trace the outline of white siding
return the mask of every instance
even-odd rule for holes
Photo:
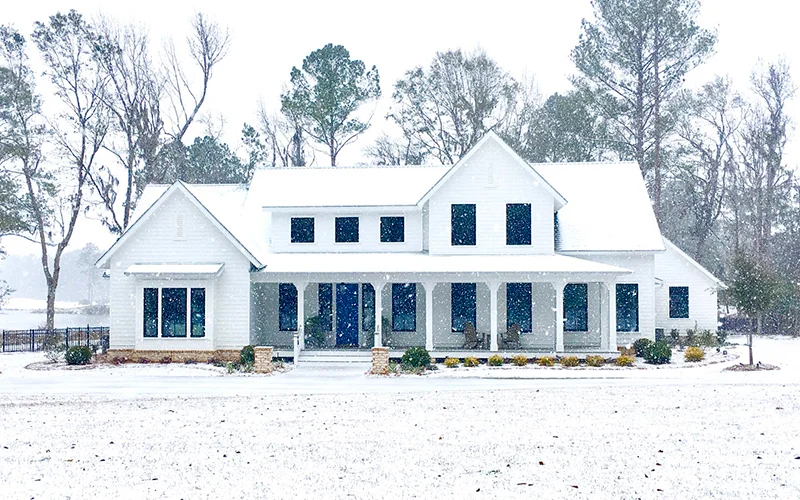
[[[696,329],[716,331],[718,326],[718,308],[716,283],[667,244],[667,251],[655,256],[655,276],[664,282],[656,289],[656,328],[663,328],[667,336],[673,328],[683,333],[688,329]],[[689,286],[689,318],[669,318],[669,290],[670,286]]]
[[[524,166],[519,165],[511,156],[498,145],[490,141],[481,150],[476,152],[429,200],[430,241],[429,248],[432,254],[552,254],[554,249],[553,228],[554,199]],[[507,203],[530,203],[532,214],[532,245],[516,246],[506,245],[506,207]],[[451,246],[451,204],[476,204],[476,246]]]
[[[171,280],[147,280],[123,275],[124,271],[132,264],[150,263],[155,264],[172,263],[220,262],[225,264],[222,274],[214,279],[212,298],[207,298],[207,326],[215,349],[239,349],[250,341],[249,299],[250,289],[249,262],[237,248],[180,192],[176,191],[173,196],[159,207],[138,229],[138,233],[126,242],[113,256],[110,262],[111,282],[111,349],[143,348],[148,349],[211,349],[210,340],[195,342],[191,339],[162,339],[143,341],[142,333],[139,329],[141,310],[139,294],[142,286],[170,286]],[[176,235],[178,215],[182,218],[184,233],[181,238]]]

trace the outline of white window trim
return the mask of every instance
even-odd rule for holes
[[[136,286],[135,309],[135,350],[212,350],[214,345],[214,280],[141,280]],[[162,309],[161,305],[163,288],[187,288],[187,337],[161,337],[161,331],[162,324],[161,319]],[[205,337],[191,337],[191,288],[205,288]],[[158,337],[144,337],[144,292],[145,288],[158,288]]]
[[[316,216],[307,214],[305,215],[290,215],[289,220],[289,245],[313,245],[317,243],[316,218]],[[308,219],[312,219],[313,229],[313,240],[309,242],[292,242],[292,219]]]
[[[361,244],[362,240],[362,225],[361,216],[356,214],[351,215],[333,215],[333,241],[334,245],[350,245],[352,246]],[[352,242],[342,242],[336,241],[336,220],[340,218],[356,218],[358,221],[358,241]]]
[[[407,218],[405,214],[380,214],[378,217],[378,239],[379,245],[396,246],[403,245],[407,243],[406,234],[407,236],[406,225],[406,220]],[[395,242],[385,242],[381,240],[381,219],[386,217],[391,218],[403,218],[403,241]]]

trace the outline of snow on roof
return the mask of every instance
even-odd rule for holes
[[[128,267],[124,272],[125,275],[144,276],[157,276],[161,277],[171,275],[183,276],[190,275],[218,275],[224,267],[224,263],[205,263],[201,264],[135,264]]]
[[[253,197],[262,201],[262,205],[273,208],[320,207],[414,206],[436,182],[449,170],[452,166],[365,166],[363,167],[299,167],[259,169],[255,172],[250,188]]]
[[[645,184],[637,164],[632,162],[607,163],[601,162],[589,163],[546,163],[533,165],[569,202],[558,211],[558,231],[557,250],[566,252],[575,251],[664,251],[664,246]]]

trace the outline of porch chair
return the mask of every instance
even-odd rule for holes
[[[466,322],[464,326],[464,331],[465,341],[461,348],[472,349],[476,349],[483,343],[478,337],[477,331],[474,325],[470,322]]]
[[[501,335],[501,342],[503,348],[514,348],[519,349],[521,348],[520,341],[520,329],[517,323],[512,323],[505,334]]]

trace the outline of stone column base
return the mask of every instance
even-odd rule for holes
[[[384,375],[388,374],[389,354],[389,347],[372,347],[372,367],[370,373],[378,375]]]
[[[254,373],[271,373],[273,369],[272,361],[273,353],[273,347],[268,347],[258,346],[254,348],[255,357],[254,368]]]

